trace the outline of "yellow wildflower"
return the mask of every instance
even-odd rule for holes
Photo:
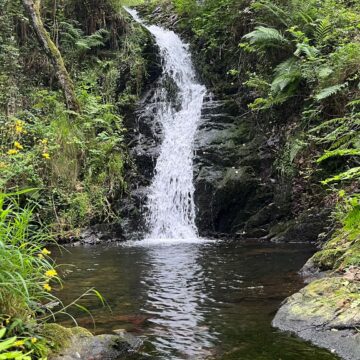
[[[19,134],[23,133],[27,133],[26,132],[24,129],[24,124],[25,124],[24,122],[20,120],[16,120],[15,125],[15,132]]]
[[[20,347],[24,345],[24,341],[23,340],[19,340],[15,342],[14,343],[15,348],[16,347]]]
[[[31,343],[34,344],[38,341],[38,339],[34,337],[31,338]]]
[[[16,155],[18,152],[18,150],[14,149],[9,149],[7,152],[8,155]]]
[[[42,157],[48,160],[50,159],[50,155],[48,153],[44,153],[43,152]]]
[[[16,133],[21,134],[23,131],[23,127],[18,125],[16,125],[15,128]]]
[[[46,145],[48,144],[48,139],[44,139],[40,141],[41,144]]]
[[[45,248],[43,249],[42,249],[41,253],[44,255],[50,255],[51,253],[52,252]]]
[[[44,289],[49,292],[52,290],[51,286],[47,283],[46,282],[43,286]]]
[[[57,275],[57,271],[55,269],[51,269],[51,270],[46,271],[45,276],[51,278],[56,276]]]
[[[14,147],[20,150],[24,149],[23,148],[23,146],[17,141],[14,142]]]
[[[41,253],[40,252],[37,256],[41,259],[44,259],[44,255]]]

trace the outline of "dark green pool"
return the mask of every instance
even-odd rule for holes
[[[249,242],[212,241],[214,242],[160,244],[126,246],[118,245],[95,247],[75,247],[59,256],[59,262],[73,265],[67,275],[64,288],[59,295],[67,303],[93,285],[104,295],[111,307],[112,312],[102,306],[93,298],[84,302],[92,311],[96,321],[96,332],[100,333],[120,329],[125,329],[146,340],[146,347],[151,359],[173,360],[178,359],[259,360],[335,360],[335,356],[326,351],[312,346],[288,334],[282,333],[271,327],[271,321],[281,302],[304,285],[297,272],[313,252],[313,248],[302,244],[275,245],[267,243]],[[92,320],[83,314],[79,318],[80,325],[93,329]]]

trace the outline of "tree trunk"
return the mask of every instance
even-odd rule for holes
[[[24,7],[33,27],[41,47],[46,53],[54,68],[56,75],[64,94],[66,105],[68,109],[76,112],[80,112],[80,107],[76,97],[73,83],[65,66],[61,53],[52,40],[49,34],[46,30],[42,21],[40,11],[41,0],[22,0]]]

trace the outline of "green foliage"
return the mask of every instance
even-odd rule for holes
[[[70,56],[74,60],[76,60],[82,55],[86,52],[92,49],[105,46],[105,42],[109,34],[106,29],[100,29],[90,35],[86,36],[81,28],[75,26],[74,24],[63,21],[59,25],[60,46],[62,50]]]
[[[19,347],[20,343],[16,336],[3,340],[6,334],[6,328],[2,328],[1,330],[0,328],[0,359],[2,360],[6,359],[21,360],[31,360],[31,355],[30,357],[31,351],[25,354],[21,351],[15,349]]]
[[[197,9],[197,4],[196,0],[174,0],[174,4],[177,11],[181,14],[189,14]]]
[[[276,29],[262,26],[257,26],[255,30],[245,35],[243,38],[249,41],[249,43],[253,46],[255,50],[263,50],[268,48],[277,47],[282,47],[285,45],[289,44],[289,42],[284,35],[282,35],[280,31]]]
[[[38,224],[34,222],[33,209],[36,189],[30,189],[8,194],[0,193],[0,359],[44,359],[51,349],[57,345],[43,330],[44,323],[49,320],[55,320],[59,314],[67,314],[69,307],[76,307],[88,313],[88,310],[79,304],[80,299],[89,296],[96,296],[104,306],[104,298],[94,289],[89,290],[66,306],[54,295],[53,290],[60,288],[62,284],[56,269],[55,263],[50,257],[51,252],[44,246],[54,242],[49,234]],[[19,205],[25,202],[24,206]]]
[[[264,23],[269,26],[260,25],[243,37],[249,44],[251,50],[257,52],[260,56],[271,55],[274,70],[277,66],[276,62],[287,54],[291,48],[294,55],[281,63],[286,65],[291,64],[292,68],[280,65],[280,69],[273,72],[273,81],[274,85],[268,95],[269,104],[279,104],[271,101],[281,95],[282,99],[286,100],[290,98],[287,87],[288,82],[293,84],[290,94],[304,97],[308,94],[300,84],[306,85],[313,94],[314,100],[323,101],[335,95],[344,94],[355,85],[354,81],[358,78],[360,53],[358,49],[359,45],[357,41],[350,41],[360,34],[355,19],[358,15],[356,8],[349,8],[342,5],[341,9],[333,7],[334,3],[328,0],[319,8],[314,1],[303,2],[293,1],[288,4],[277,4],[265,0],[255,1],[252,7],[256,11],[259,22]],[[335,32],[335,26],[330,20],[335,18],[339,26]],[[269,52],[273,46],[278,49],[277,53]],[[343,29],[343,34],[339,35],[339,29]],[[272,93],[275,87],[277,94]],[[242,45],[246,49],[250,49],[246,45]]]
[[[301,79],[301,70],[299,66],[298,62],[296,58],[292,57],[277,66],[274,71],[274,76],[273,80],[271,84],[271,92],[275,95],[283,95],[287,98],[295,93]]]
[[[330,151],[325,151],[324,155],[317,159],[317,162],[320,163],[328,159],[333,157],[352,156],[360,156],[360,149],[338,149]]]
[[[355,180],[360,179],[360,167],[354,167],[350,169],[340,173],[334,176],[330,177],[323,181],[322,180],[322,184],[326,185],[332,183],[336,183],[347,180]]]
[[[326,99],[338,93],[343,90],[346,86],[348,84],[342,84],[338,85],[334,85],[326,88],[321,89],[321,91],[317,94],[315,95],[315,99],[319,101]]]
[[[33,321],[36,315],[43,314],[49,311],[43,304],[59,300],[50,292],[52,286],[60,285],[60,281],[54,263],[49,256],[50,252],[45,248],[45,244],[50,242],[49,236],[33,224],[32,208],[28,205],[21,209],[18,200],[20,196],[27,196],[35,190],[30,190],[9,194],[0,194],[0,325],[1,339],[6,335],[7,339],[0,341],[0,358],[21,359],[27,359],[30,353],[40,359],[49,352],[45,341],[37,337]]]
[[[49,242],[49,238],[38,229],[32,227],[31,223],[32,217],[32,210],[28,206],[21,210],[15,197],[22,193],[16,193],[12,196],[8,195],[0,194],[0,286],[0,312],[1,316],[6,316],[11,319],[15,316],[23,320],[39,311],[39,304],[45,300],[51,301],[55,299],[47,290],[50,281],[59,282],[53,263],[47,255],[48,253],[44,247],[46,242]],[[47,277],[47,273],[52,274]]]
[[[342,271],[353,266],[360,267],[360,193],[355,193],[348,195],[343,189],[338,193],[339,201],[333,216],[335,221],[339,222],[339,227],[330,241],[324,245],[323,249],[314,256],[313,259],[316,265],[325,270],[329,269]]]

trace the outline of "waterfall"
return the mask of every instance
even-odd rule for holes
[[[148,192],[148,213],[149,237],[153,239],[197,239],[197,229],[195,223],[195,212],[193,174],[193,163],[194,141],[200,118],[203,101],[206,93],[206,88],[197,82],[188,47],[174,32],[153,25],[145,26],[135,10],[126,9],[133,17],[137,21],[143,24],[154,37],[160,49],[163,65],[163,82],[157,87],[153,99],[156,104],[155,108],[157,120],[161,125],[163,137],[155,170],[155,175]]]

